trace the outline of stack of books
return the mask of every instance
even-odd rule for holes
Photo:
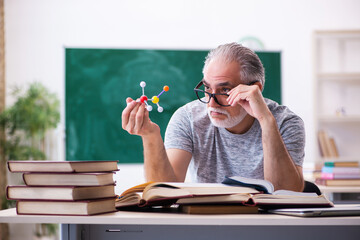
[[[283,190],[274,191],[274,187],[269,181],[258,179],[252,179],[235,176],[225,178],[222,184],[214,183],[185,183],[163,182],[150,182],[135,186],[123,192],[117,199],[115,205],[118,210],[142,210],[146,208],[156,207],[177,206],[180,211],[192,214],[224,214],[233,213],[242,214],[258,213],[259,209],[306,207],[331,207],[334,205],[323,195],[318,195],[315,193],[306,193]]]
[[[335,162],[325,162],[322,168],[321,173],[321,177],[316,179],[316,183],[320,185],[331,186],[360,186],[360,169],[359,162],[355,161],[338,162],[334,161]]]
[[[35,214],[39,215],[91,215],[111,212],[115,211],[115,184],[113,176],[116,170],[118,172],[117,161],[8,161],[8,167],[10,172],[22,172],[25,185],[7,186],[6,195],[9,200],[16,200],[16,210],[19,215]]]

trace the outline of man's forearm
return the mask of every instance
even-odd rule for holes
[[[280,133],[274,117],[271,115],[265,119],[261,122],[262,134],[262,138],[264,158],[264,178],[269,181],[273,183],[275,189],[284,189],[298,191],[302,191],[303,187],[303,178],[301,173],[299,172],[286,148]]]
[[[150,136],[142,137],[144,150],[144,167],[145,177],[147,181],[170,181],[174,182],[177,181],[174,171],[168,159],[162,138],[159,131],[158,133],[154,134]]]

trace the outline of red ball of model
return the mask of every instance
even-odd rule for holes
[[[147,96],[141,96],[140,99],[140,100],[143,104],[145,100],[146,102],[148,100]]]

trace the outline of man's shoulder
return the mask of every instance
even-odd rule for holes
[[[274,113],[279,114],[290,114],[297,115],[289,109],[290,108],[284,105],[281,105],[275,101],[271,100],[272,99],[265,98],[265,101],[270,111],[274,114]]]
[[[284,105],[281,105],[274,101],[270,99],[265,98],[265,101],[269,109],[270,110],[277,121],[279,123],[289,120],[295,121],[299,122],[298,121],[302,122],[302,119],[288,107]]]

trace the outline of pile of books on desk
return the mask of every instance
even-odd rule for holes
[[[236,176],[225,178],[222,184],[214,183],[185,183],[163,182],[150,182],[135,186],[123,192],[117,199],[115,205],[118,210],[137,210],[141,211],[153,207],[158,207],[177,206],[179,210],[186,213],[201,214],[257,213],[260,208],[263,209],[303,207],[330,207],[334,205],[324,196],[313,193],[306,193],[283,190],[274,191],[274,187],[269,181],[258,179],[252,179]]]
[[[111,212],[115,211],[115,184],[113,176],[114,172],[118,170],[117,165],[117,161],[8,161],[8,167],[10,172],[22,172],[25,185],[8,186],[6,192],[8,200],[16,200],[16,208],[17,214],[72,215],[91,215]]]
[[[355,161],[351,161],[341,162],[333,161],[335,162],[325,162],[322,168],[321,173],[321,177],[317,178],[315,182],[320,185],[331,186],[360,186],[360,169],[359,162]]]

